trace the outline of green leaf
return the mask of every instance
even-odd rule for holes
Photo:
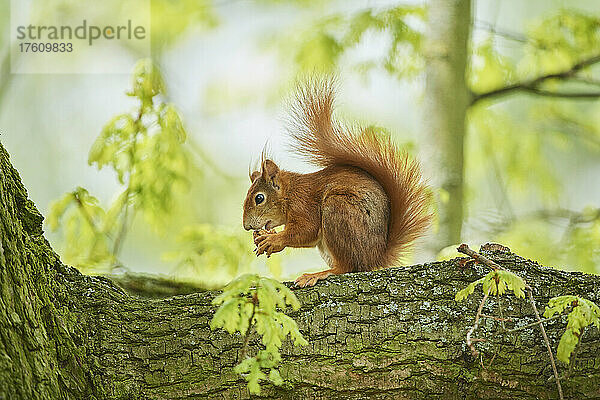
[[[455,297],[455,301],[461,301],[465,299],[471,294],[473,293],[477,285],[483,283],[486,278],[485,276],[484,278],[480,278],[480,279],[469,284],[468,286],[461,290],[456,293]]]
[[[210,324],[211,329],[223,328],[231,334],[235,333],[240,325],[239,318],[240,320],[240,312],[239,314],[240,305],[243,301],[243,299],[238,298],[234,298],[226,301],[222,304],[216,312],[211,321]]]
[[[269,380],[275,385],[279,386],[283,384],[284,382],[279,373],[278,370],[274,369],[271,369],[269,373]]]
[[[267,378],[267,377],[261,370],[259,364],[255,362],[255,363],[251,364],[250,370],[248,374],[245,378],[248,382],[248,388],[251,394],[260,394],[260,387],[259,382]]]
[[[135,65],[133,75],[133,89],[129,94],[138,98],[142,103],[142,109],[151,106],[153,102],[153,98],[159,94],[165,94],[165,85],[160,72],[158,68],[151,59],[142,59]]]
[[[557,351],[558,358],[565,363],[569,363],[571,354],[579,342],[579,338],[583,333],[583,329],[592,324],[600,329],[600,308],[594,303],[589,300],[576,296],[567,295],[551,298],[544,312],[544,318],[550,318],[555,315],[563,312],[572,306],[572,308],[567,317],[567,327],[561,338]]]
[[[492,295],[502,295],[508,290],[512,290],[516,297],[521,298],[525,296],[524,291],[526,284],[522,278],[512,272],[505,270],[492,270],[485,276],[474,282],[473,282],[463,289],[457,292],[455,296],[455,301],[462,301],[472,294],[478,284],[482,284],[483,293],[489,293]]]
[[[518,298],[524,298],[525,295],[524,291],[526,286],[526,282],[519,276],[509,271],[505,270],[498,270],[497,274],[500,280],[500,282],[505,283],[508,289],[513,291],[514,295]],[[504,288],[501,293],[499,289],[499,294],[504,294]]]
[[[60,218],[64,215],[67,208],[76,200],[72,193],[68,192],[59,199],[55,201],[51,204],[49,213],[48,214],[47,223],[52,231],[58,229],[59,223]]]
[[[557,350],[557,355],[558,359],[566,363],[570,363],[570,356],[575,348],[579,341],[578,337],[574,333],[572,330],[566,330],[561,337]]]
[[[239,325],[237,329],[240,333],[244,334],[248,334],[250,325],[255,320],[255,316],[251,322],[250,320],[254,307],[251,301],[248,299],[240,306],[240,312]]]
[[[264,349],[259,351],[255,357],[247,358],[234,369],[236,373],[242,374],[248,383],[248,388],[251,393],[256,394],[260,392],[260,381],[268,378],[262,370],[269,370],[269,380],[278,386],[284,382],[276,369],[281,360],[280,348],[284,339],[289,335],[296,345],[307,345],[308,343],[302,336],[295,321],[290,317],[282,312],[289,305],[296,309],[301,306],[294,294],[283,284],[275,280],[250,274],[239,277],[226,286],[221,294],[212,300],[214,305],[220,305],[210,324],[211,329],[224,328],[230,333],[238,331],[245,335],[252,328],[261,336]],[[254,317],[249,320],[254,310]]]
[[[239,374],[247,373],[251,368],[253,364],[257,362],[258,361],[254,358],[247,357],[239,364],[234,367],[234,372],[238,373]]]
[[[128,169],[130,162],[130,156],[133,143],[133,138],[137,131],[136,125],[132,117],[128,114],[122,114],[113,118],[105,125],[100,134],[93,144],[89,152],[88,161],[89,165],[95,164],[100,170],[106,165],[111,164],[119,174]],[[125,166],[123,161],[120,159],[126,160]]]
[[[259,277],[254,274],[245,274],[240,276],[231,282],[223,289],[223,293],[216,297],[212,302],[213,305],[218,305],[231,298],[249,294],[250,292],[255,290]]]
[[[185,142],[187,136],[180,117],[174,106],[169,104],[164,107],[163,115],[159,119],[159,123],[163,130],[164,134],[172,135],[174,139],[180,143]]]
[[[128,199],[126,199],[127,192],[125,189],[111,205],[106,213],[103,223],[102,232],[109,233],[113,229],[119,216],[124,210],[127,203]]]
[[[497,275],[496,271],[490,271],[484,278],[482,286],[483,294],[488,293],[493,295],[497,293],[497,288],[495,280],[497,276]]]
[[[304,70],[309,71],[328,71],[333,68],[342,52],[343,47],[333,35],[323,31],[316,31],[305,41],[301,45],[296,54],[295,59],[296,63]]]

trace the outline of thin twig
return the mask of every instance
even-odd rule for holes
[[[234,181],[238,179],[238,178],[231,175],[222,170],[219,166],[202,148],[198,143],[191,138],[187,138],[186,142],[190,147],[197,155],[201,160],[204,163],[214,172],[221,177],[225,179],[230,181]]]
[[[96,233],[100,232],[95,223],[92,217],[81,200],[77,192],[73,192],[73,196],[75,200],[80,211],[94,232]]]
[[[539,96],[552,97],[560,98],[581,99],[581,100],[594,99],[600,97],[600,92],[557,92],[540,89],[536,87],[523,87],[522,90]]]
[[[497,298],[498,306],[500,313],[500,318],[498,319],[501,323],[501,325],[502,331],[506,331],[505,322],[506,321],[512,321],[512,319],[510,318],[504,318],[503,308],[502,306],[501,297],[499,293],[497,293]]]
[[[522,43],[531,43],[527,36],[514,32],[510,32],[506,30],[502,29],[498,29],[495,25],[486,21],[476,20],[474,23],[474,28],[484,30],[494,35],[510,40]]]
[[[125,237],[127,232],[128,220],[129,220],[128,215],[129,209],[128,200],[130,193],[130,187],[128,187],[125,194],[124,207],[124,214],[122,218],[122,223],[117,236],[114,242],[113,250],[113,254],[116,259],[120,251]]]
[[[251,315],[248,322],[248,327],[244,335],[245,337],[240,356],[241,362],[246,357],[246,353],[248,344],[249,343],[250,331],[252,327],[252,321],[254,317],[256,308],[257,300],[256,301],[253,297],[253,307]]]
[[[600,219],[600,208],[583,213],[562,208],[556,209],[543,209],[535,211],[527,215],[524,215],[520,218],[530,218],[551,219],[555,218],[566,219],[570,220],[574,224],[581,224],[593,222],[598,219]]]
[[[541,319],[536,305],[533,296],[533,291],[530,286],[526,286],[528,293],[529,299],[531,303],[543,337],[545,342],[550,359],[556,381],[557,386],[560,400],[564,399],[561,385],[560,380],[554,359],[550,344]]]
[[[488,365],[487,368],[484,367],[484,369],[488,369],[492,366],[492,364],[496,357],[499,353],[499,349],[498,348],[496,352],[495,352]]]
[[[471,257],[477,261],[486,265],[494,270],[506,270],[496,263],[482,255],[476,252],[469,248],[468,244],[462,243],[457,249],[458,252],[465,254]]]
[[[137,130],[134,134],[132,145],[130,151],[130,162],[128,174],[128,185],[125,191],[124,200],[124,213],[121,226],[119,230],[113,246],[113,255],[116,259],[120,251],[126,235],[129,221],[128,212],[129,214],[129,197],[131,193],[132,185],[132,176],[135,160],[137,145],[137,138],[140,131],[140,127],[143,114],[143,107],[141,106],[134,124]]]
[[[542,75],[532,79],[512,84],[486,92],[473,94],[471,101],[471,105],[485,99],[506,95],[516,91],[528,91],[532,92],[539,91],[538,86],[544,82],[551,79],[567,79],[573,77],[578,72],[584,68],[600,62],[600,54],[599,54],[583,60],[575,64],[570,68],[564,71]],[[553,92],[548,92],[540,91],[543,93],[537,93],[535,94],[548,95]],[[575,96],[567,96],[571,98]]]
[[[579,76],[575,76],[570,79],[577,82],[579,82],[584,83],[589,85],[600,86],[600,81],[595,79],[586,77]]]
[[[486,157],[489,161],[496,176],[495,180],[499,188],[501,196],[500,203],[498,204],[498,208],[502,207],[506,209],[508,216],[509,220],[515,220],[515,213],[509,197],[507,186],[503,177],[503,173],[498,161],[496,154],[496,149],[492,148],[492,145],[488,142],[485,146]]]
[[[596,126],[588,125],[576,120],[571,116],[554,111],[552,116],[549,118],[545,118],[544,123],[540,125],[541,132],[546,132],[549,130],[544,126],[552,126],[554,130],[558,130],[562,135],[567,137],[571,136],[587,143],[595,147],[600,147],[600,138],[596,136]]]
[[[474,323],[473,325],[467,333],[466,338],[466,342],[468,346],[469,346],[471,350],[473,355],[475,356],[479,353],[475,348],[473,342],[472,344],[471,336],[477,328],[479,323],[479,320],[482,314],[483,307],[489,296],[492,286],[490,285],[487,292],[484,296],[478,308]]]
[[[532,288],[528,285],[524,286],[528,292],[528,296],[535,314],[537,321],[532,325],[539,325],[550,359],[557,385],[560,400],[564,400],[561,384],[548,337],[543,326],[543,322],[541,318],[534,300]],[[477,328],[479,319],[482,313],[482,308],[490,293],[492,287],[491,285],[481,302],[478,309],[474,325],[467,334],[467,343],[474,355],[478,355],[473,343],[474,342],[479,342],[487,340],[485,339],[471,339],[471,335],[475,330]],[[472,250],[464,243],[458,247],[458,251],[471,257],[495,270],[505,270],[494,262]],[[528,326],[524,326],[519,329],[523,329]],[[505,334],[509,332],[501,332]]]
[[[492,319],[496,321],[503,322],[511,322],[513,321],[512,318],[497,317],[492,315],[488,315],[482,314],[481,317],[484,318]]]
[[[539,325],[539,320],[520,327],[512,329],[502,332],[497,332],[490,335],[485,338],[473,338],[472,341],[475,342],[485,342],[497,336],[501,335],[514,333],[534,326]],[[545,318],[540,321],[544,322],[547,322],[555,320],[561,317],[563,315],[556,315],[549,318]]]

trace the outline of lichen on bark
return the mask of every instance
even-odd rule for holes
[[[219,293],[209,291],[158,299],[143,298],[129,294],[106,278],[86,276],[62,264],[42,234],[42,218],[30,200],[4,149],[0,144],[0,375],[0,399],[162,399],[249,398],[244,380],[232,372],[238,362],[243,339],[208,327],[215,310],[210,301]],[[465,333],[473,321],[480,293],[459,304],[454,301],[454,292],[486,273],[482,266],[459,269],[455,260],[331,277],[314,288],[294,291],[304,306],[292,314],[310,346],[295,347],[290,343],[283,343],[281,373],[286,382],[282,387],[264,386],[261,397],[275,399],[311,399],[315,398],[368,399],[558,398],[547,354],[537,327],[527,329],[493,343],[480,343],[485,369],[464,344]],[[600,303],[600,277],[545,268],[509,252],[490,252],[485,255],[524,277],[534,288],[539,309],[555,295],[575,294]],[[600,398],[600,335],[593,327],[583,338],[571,376],[563,382],[566,398]],[[529,303],[509,296],[503,299],[504,314],[516,318],[521,326],[534,321]],[[566,323],[559,319],[546,325],[554,349]],[[485,319],[479,336],[498,328],[496,321]],[[497,299],[491,299],[484,311],[491,315],[497,306]],[[250,338],[250,353],[259,347],[259,337]]]

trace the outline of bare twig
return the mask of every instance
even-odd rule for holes
[[[527,91],[542,95],[549,95],[551,93],[560,97],[582,98],[573,93],[563,93],[563,94],[544,91],[539,89],[538,86],[544,82],[551,79],[566,79],[571,78],[582,69],[600,62],[600,54],[599,54],[583,60],[575,64],[570,68],[561,72],[547,74],[525,81],[512,84],[486,92],[473,94],[471,101],[471,105],[472,105],[482,100],[506,95],[516,91]],[[598,97],[600,94],[596,93],[592,93],[596,95],[591,97]],[[569,95],[567,96],[560,96],[562,95]]]
[[[122,218],[122,222],[116,238],[114,242],[113,250],[113,254],[116,258],[121,249],[125,236],[126,236],[129,218],[128,216],[129,208],[129,204],[130,186],[126,190],[124,204],[124,214]]]
[[[251,315],[248,322],[248,327],[244,335],[244,341],[241,352],[240,356],[240,360],[243,361],[243,360],[246,356],[247,349],[249,341],[250,333],[250,331],[252,327],[252,321],[254,317],[258,300],[253,295],[253,307]]]
[[[510,322],[514,321],[510,318],[498,317],[495,316],[482,314],[481,317],[483,318],[492,319],[496,321],[503,322]]]
[[[526,92],[541,96],[550,97],[562,98],[579,99],[585,100],[599,98],[600,96],[600,92],[556,92],[535,88],[537,87],[523,87],[522,90],[526,91]]]
[[[499,350],[497,350],[492,357],[487,367],[484,367],[484,369],[489,369],[492,365],[492,364],[496,357],[499,353]]]
[[[485,338],[473,338],[471,342],[484,342],[488,341],[493,338],[505,334],[509,334],[517,332],[534,326],[539,325],[539,320],[520,327],[512,329],[502,332],[497,332],[490,335]],[[563,315],[556,315],[550,318],[545,318],[540,321],[547,322],[555,320],[561,317]]]
[[[458,252],[462,253],[471,257],[477,261],[481,263],[486,265],[494,270],[506,270],[496,263],[482,255],[476,252],[469,248],[468,244],[462,243],[457,249]]]
[[[187,138],[186,143],[190,145],[190,147],[196,154],[201,160],[204,163],[214,172],[223,178],[230,181],[234,181],[238,178],[231,175],[222,170],[219,166],[202,148],[198,143],[191,138]]]
[[[541,318],[534,300],[532,288],[528,285],[525,286],[537,321],[529,326],[539,325],[548,352],[556,381],[560,400],[564,399],[559,377],[554,358],[547,335],[543,326],[543,321]],[[491,284],[488,290],[478,308],[474,324],[467,334],[467,343],[474,356],[478,354],[473,343],[478,342],[486,341],[486,339],[471,338],[472,333],[477,329],[479,320],[482,315],[482,310],[491,290],[492,286]],[[494,270],[506,270],[494,262],[472,250],[464,243],[459,246],[457,250],[461,253],[465,254],[486,265]],[[519,330],[528,327],[526,326],[519,328]],[[504,334],[509,332],[500,332]]]
[[[81,213],[84,217],[94,232],[95,233],[97,233],[101,231],[97,228],[96,224],[83,203],[80,198],[77,192],[73,192],[73,196],[78,207]]]
[[[552,127],[561,134],[567,137],[571,136],[597,148],[600,147],[600,137],[598,137],[596,131],[597,129],[595,125],[591,124],[585,124],[577,120],[573,117],[563,113],[553,111],[551,117],[545,118],[542,124],[540,124],[540,132],[547,132],[549,131],[548,127]]]
[[[554,359],[550,344],[541,319],[536,305],[533,296],[533,291],[531,287],[527,285],[526,288],[528,291],[528,295],[535,315],[547,348],[556,382],[559,394],[559,398],[562,400],[564,399],[561,385],[560,380]]]
[[[504,315],[501,299],[501,297],[499,293],[497,293],[497,298],[498,306],[500,314],[500,318],[498,318],[501,324],[502,331],[506,331],[505,322],[508,321],[512,321],[512,319],[510,318],[505,318]]]
[[[575,76],[571,78],[571,80],[587,84],[589,85],[600,86],[600,81],[595,79],[586,77],[579,76]]]
[[[143,115],[143,107],[141,106],[134,124],[137,130],[134,134],[132,146],[130,152],[130,162],[128,174],[129,176],[128,185],[125,191],[123,208],[124,206],[124,213],[121,226],[119,230],[113,246],[113,256],[117,258],[127,233],[129,221],[129,198],[131,194],[132,186],[132,177],[136,154],[137,144],[137,138],[141,128],[140,126]]]
[[[584,213],[562,208],[556,209],[544,209],[533,212],[528,215],[524,215],[520,218],[534,218],[547,219],[558,218],[571,220],[573,224],[581,224],[593,222],[598,219],[600,219],[600,208],[595,209],[589,212]]]
[[[491,144],[487,143],[485,146],[485,150],[487,158],[489,161],[496,177],[495,181],[496,181],[500,191],[501,198],[499,200],[498,209],[504,208],[508,214],[508,218],[511,220],[515,219],[515,213],[509,197],[508,190],[507,186],[503,177],[503,173],[502,169],[499,164],[497,156],[496,157],[497,150],[493,148]],[[493,196],[495,198],[500,196]]]
[[[527,36],[514,32],[510,32],[506,30],[502,29],[498,29],[495,25],[489,22],[485,21],[478,20],[474,22],[474,28],[484,30],[494,35],[510,40],[522,43],[530,43],[531,41]]]
[[[477,328],[479,324],[479,320],[482,314],[483,307],[489,296],[492,286],[490,286],[484,296],[478,308],[474,323],[473,325],[467,333],[466,338],[466,342],[470,349],[473,355],[475,356],[479,354],[475,347],[471,338],[471,336]]]

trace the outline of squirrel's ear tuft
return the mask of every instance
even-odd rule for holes
[[[261,172],[259,171],[255,171],[250,174],[250,179],[252,183],[261,175]]]
[[[278,166],[271,160],[267,159],[262,162],[262,175],[265,180],[270,183],[276,190],[280,189],[279,174],[279,170]]]

